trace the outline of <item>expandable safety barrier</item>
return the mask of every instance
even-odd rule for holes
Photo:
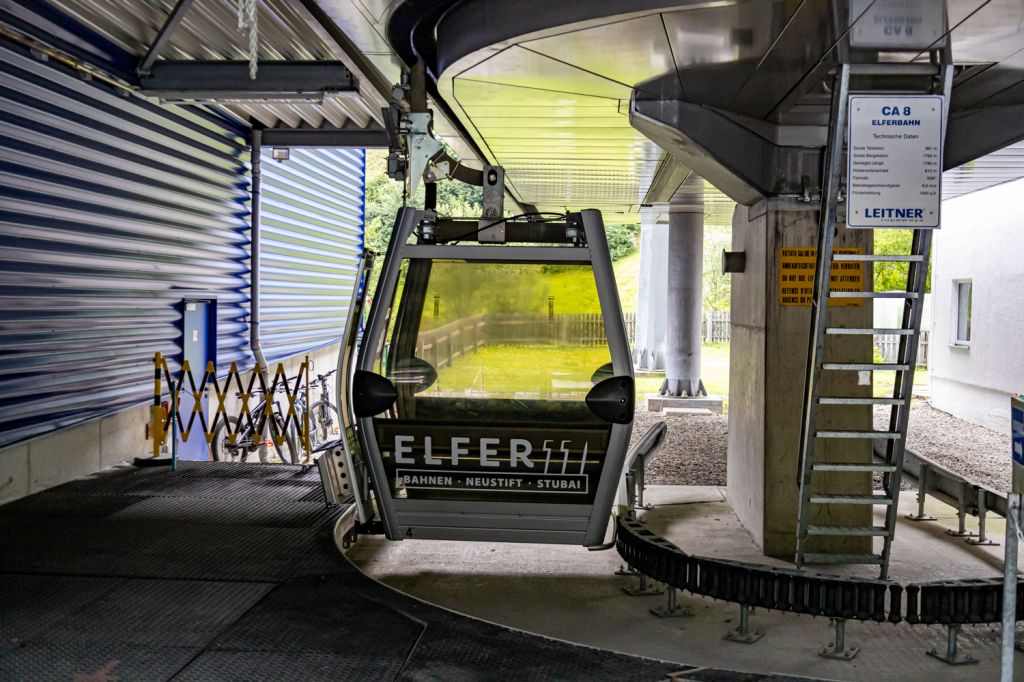
[[[636,518],[619,516],[617,520],[616,548],[624,560],[638,572],[674,588],[747,606],[839,619],[898,623],[951,625],[1000,622],[1003,582],[1000,578],[944,581],[903,586],[893,582],[807,573],[801,571],[691,555],[647,529]],[[1024,580],[1018,580],[1016,619],[1024,618]]]
[[[164,357],[159,351],[154,357],[154,383],[151,413],[150,434],[153,440],[153,457],[159,457],[161,446],[174,421],[182,440],[187,441],[197,419],[207,443],[211,443],[219,426],[223,423],[230,443],[234,446],[241,431],[260,432],[257,422],[272,419],[274,414],[274,397],[280,389],[287,407],[284,412],[282,429],[271,436],[279,447],[285,443],[287,430],[295,423],[306,456],[311,452],[310,437],[310,420],[308,407],[301,415],[295,407],[302,390],[305,395],[305,404],[309,407],[309,357],[304,357],[294,381],[294,386],[290,386],[283,364],[277,364],[270,384],[263,373],[253,370],[245,383],[236,364],[232,363],[226,376],[219,380],[213,362],[208,362],[198,383],[187,360],[183,362],[177,377],[173,377]],[[227,402],[232,386],[236,387],[239,406],[233,429],[227,408]],[[267,395],[262,415],[254,422],[250,400],[257,395]],[[210,420],[201,406],[207,390],[211,388],[217,403]],[[179,408],[183,389],[194,398],[191,411],[184,419]],[[162,403],[164,396],[170,396],[171,409],[166,411]]]

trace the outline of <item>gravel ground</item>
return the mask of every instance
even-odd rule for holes
[[[936,462],[952,471],[1001,492],[1010,490],[1011,472],[1009,453],[1009,437],[989,429],[958,418],[934,408],[925,400],[914,400],[911,408],[907,446],[911,450]],[[876,429],[883,430],[888,428],[889,410],[879,405],[875,410],[874,421]],[[915,485],[904,482],[903,489],[916,489]]]
[[[644,406],[635,413],[631,445],[639,440],[651,426],[660,421],[666,421],[668,429],[666,440],[660,452],[647,467],[646,480],[647,484],[692,485],[726,485],[727,433],[728,419],[726,415],[700,416],[668,416],[658,412],[647,412]]]
[[[915,400],[912,406],[908,439],[910,449],[939,463],[953,471],[998,491],[1008,490],[1010,486],[1010,467],[1008,453],[1008,438],[1002,434],[960,419],[934,408],[925,400]],[[647,466],[647,482],[651,484],[690,485],[726,485],[727,436],[728,420],[726,415],[704,416],[668,416],[641,408],[636,411],[631,445],[639,440],[647,430],[658,421],[665,421],[669,427],[666,441],[657,457]],[[875,413],[875,428],[884,429],[888,424],[888,410],[878,406]],[[903,489],[916,489],[912,483],[904,482]]]

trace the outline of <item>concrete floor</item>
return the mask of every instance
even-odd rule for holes
[[[847,624],[847,642],[863,649],[852,662],[820,658],[815,653],[830,640],[827,620],[773,612],[756,612],[751,624],[766,635],[751,646],[723,641],[721,636],[736,625],[737,606],[683,593],[680,602],[695,612],[695,617],[662,620],[649,614],[648,608],[664,604],[664,597],[628,597],[620,588],[635,583],[635,579],[613,575],[622,562],[615,551],[591,552],[579,547],[422,541],[389,542],[376,537],[364,537],[348,555],[365,573],[411,595],[483,619],[582,644],[694,665],[845,680],[986,680],[999,678],[998,629],[979,626],[965,627],[960,636],[960,650],[982,660],[976,665],[954,668],[924,654],[928,648],[945,646],[944,628],[853,622]],[[650,486],[646,499],[656,507],[643,515],[648,526],[691,553],[778,565],[786,563],[763,557],[728,505],[721,487]],[[940,520],[921,524],[900,518],[891,565],[892,577],[902,583],[947,578],[992,577],[1000,574],[1002,547],[976,547],[945,534],[944,529],[957,526],[954,510],[930,499],[926,509]],[[915,510],[915,493],[904,493],[900,501],[901,513]],[[878,569],[851,567],[829,572],[875,576]],[[1004,524],[989,520],[989,535],[1001,542]],[[1024,679],[1024,654],[1017,653],[1018,679]]]

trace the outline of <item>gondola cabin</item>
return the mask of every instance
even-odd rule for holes
[[[378,283],[352,383],[352,400],[365,464],[373,484],[377,510],[387,537],[559,543],[595,546],[603,545],[629,439],[634,405],[632,362],[600,212],[592,209],[551,221],[443,221],[422,210],[404,209],[399,213]]]

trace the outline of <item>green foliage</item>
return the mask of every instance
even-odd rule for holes
[[[403,205],[404,184],[391,180],[386,173],[387,152],[383,150],[367,150],[366,165],[366,247],[382,254],[386,251],[397,212]],[[440,215],[453,217],[478,218],[482,212],[482,188],[455,181],[438,182],[437,210]],[[616,261],[638,251],[639,225],[606,225],[606,232],[612,259]],[[409,204],[422,206],[424,201],[424,190],[421,182],[416,195],[409,200]]]
[[[608,224],[605,230],[612,261],[618,261],[636,252],[639,248],[638,243],[640,231],[640,226],[636,224]]]
[[[731,227],[717,226],[706,226],[704,234],[703,277],[703,308],[705,312],[730,310],[730,297],[731,275],[722,272],[722,250],[731,250]]]
[[[386,173],[387,152],[383,150],[367,150],[366,175],[366,247],[382,254],[386,251],[398,210],[403,206],[404,184],[391,180]],[[438,196],[437,211],[442,215],[457,217],[478,217],[482,211],[482,188],[455,181],[438,182]],[[422,206],[424,201],[424,183],[420,183],[417,193],[408,203]]]
[[[905,290],[907,285],[908,264],[893,262],[874,263],[873,280],[875,291],[884,291]],[[913,236],[911,230],[885,230],[874,230],[874,253],[882,255],[908,255],[911,250]],[[931,270],[930,267],[926,285],[926,291],[931,292]]]

